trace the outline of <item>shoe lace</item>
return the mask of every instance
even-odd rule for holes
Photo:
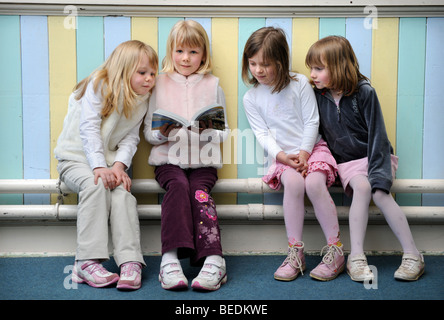
[[[337,267],[335,257],[335,253],[339,254],[339,255],[343,256],[343,252],[342,248],[341,248],[336,245],[327,245],[323,247],[321,251],[321,256],[323,253],[324,249],[328,249],[327,253],[324,256],[322,260],[322,262],[329,265],[335,261],[335,267]]]
[[[416,260],[411,258],[403,258],[402,260],[401,267],[408,270],[413,270],[416,264]]]
[[[141,269],[140,265],[137,263],[125,263],[122,267],[121,274],[129,277],[133,275],[133,272],[137,272],[139,273]]]
[[[302,275],[303,275],[302,266],[302,262],[299,256],[298,255],[298,251],[302,249],[304,247],[303,243],[301,246],[293,246],[289,247],[288,252],[287,258],[284,260],[284,264],[286,263],[290,264],[293,268],[298,269],[299,269]]]
[[[358,259],[360,260],[353,260],[354,267],[359,270],[366,271],[369,269],[366,260],[362,259]]]
[[[101,264],[96,262],[92,262],[92,263],[82,266],[82,269],[87,271],[89,274],[93,274],[96,272],[98,272],[104,275],[108,273],[108,272]]]

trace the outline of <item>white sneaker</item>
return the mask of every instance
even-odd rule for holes
[[[226,269],[225,259],[222,258],[221,262],[211,261],[206,261],[204,265],[196,278],[192,282],[192,288],[202,290],[206,290],[213,291],[219,289],[221,285],[227,282],[227,278]]]
[[[117,284],[117,289],[128,290],[138,290],[141,286],[141,279],[142,265],[137,262],[126,262],[121,267],[121,271],[120,278]]]
[[[347,272],[353,281],[359,281],[357,282],[366,281],[374,281],[374,276],[368,265],[367,260],[365,254],[359,254],[352,257],[349,255],[347,262]]]
[[[112,273],[108,271],[100,264],[98,260],[86,260],[81,262],[77,261],[75,262],[72,275],[72,281],[78,283],[83,283],[85,282],[89,285],[96,288],[106,287],[107,286],[113,284],[119,280],[119,276],[115,273]]]
[[[396,271],[394,275],[395,279],[401,280],[412,281],[418,280],[421,275],[423,274],[425,267],[424,259],[422,255],[418,256],[411,254],[404,254],[402,258],[402,262],[400,267]]]
[[[179,289],[188,287],[188,281],[184,275],[179,260],[174,260],[172,261],[167,261],[161,264],[159,275],[159,280],[163,289]]]

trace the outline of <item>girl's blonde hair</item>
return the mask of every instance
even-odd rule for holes
[[[85,93],[88,83],[92,80],[94,81],[93,86],[95,93],[100,88],[103,99],[103,107],[101,113],[102,117],[106,118],[117,109],[119,101],[123,100],[123,113],[126,118],[130,118],[132,109],[136,102],[138,95],[131,87],[131,76],[135,73],[139,63],[144,53],[148,57],[150,65],[156,71],[158,67],[158,58],[156,53],[149,45],[137,40],[130,40],[120,44],[116,48],[102,65],[93,72],[86,78],[79,82],[74,89],[76,92],[76,99],[80,100]]]
[[[324,67],[328,68],[330,79],[328,86],[329,89],[337,90],[347,96],[353,94],[358,88],[358,82],[364,79],[368,81],[368,78],[361,74],[359,70],[359,64],[351,45],[347,39],[341,36],[329,36],[319,40],[312,45],[307,53],[305,63],[307,67]]]
[[[203,47],[203,56],[201,65],[195,73],[204,74],[211,72],[212,66],[209,37],[201,24],[193,20],[179,20],[173,27],[168,37],[167,42],[166,54],[163,63],[162,72],[172,72],[176,69],[174,67],[173,54],[177,46],[199,47]]]
[[[263,54],[262,58],[264,62],[272,65],[275,70],[275,80],[270,84],[273,88],[273,92],[279,92],[285,88],[290,82],[290,80],[297,80],[297,78],[290,76],[289,63],[290,56],[288,44],[286,38],[285,33],[281,28],[268,27],[264,27],[257,30],[250,36],[245,45],[242,61],[242,78],[244,82],[256,86],[260,83],[251,74],[249,68],[249,59],[254,56],[262,49]]]

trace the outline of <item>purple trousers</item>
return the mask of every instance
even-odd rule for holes
[[[210,195],[212,189],[217,180],[217,169],[210,167],[205,167],[193,169],[183,169],[175,165],[167,164],[155,168],[155,177],[161,187],[166,190],[161,206],[161,234],[162,254],[177,248],[179,258],[191,257],[191,265],[196,265],[202,262],[201,259],[210,255],[222,255],[220,232],[215,203]]]

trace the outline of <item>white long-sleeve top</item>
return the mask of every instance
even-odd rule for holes
[[[144,96],[139,98],[130,118],[126,119],[122,109],[122,103],[118,105],[119,112],[115,111],[110,116],[105,119],[101,116],[102,104],[103,100],[99,88],[96,93],[93,88],[93,80],[87,86],[84,96],[79,100],[75,100],[75,93],[71,94],[69,104],[68,113],[64,121],[64,128],[58,140],[57,146],[55,150],[55,155],[58,160],[71,160],[84,162],[89,164],[92,169],[99,167],[107,167],[112,166],[114,162],[118,161],[124,164],[129,168],[140,140],[139,133],[139,129],[147,110],[148,104],[147,99],[149,95]]]
[[[316,99],[312,88],[308,80],[304,75],[292,73],[292,75],[296,75],[297,81],[291,80],[289,85],[278,93],[272,93],[272,87],[260,84],[256,87],[251,88],[244,96],[243,103],[247,118],[252,129],[258,141],[274,160],[278,154],[281,150],[288,154],[297,154],[302,150],[306,151],[311,154],[314,145],[319,141],[321,136],[318,131],[319,125],[319,116]]]

